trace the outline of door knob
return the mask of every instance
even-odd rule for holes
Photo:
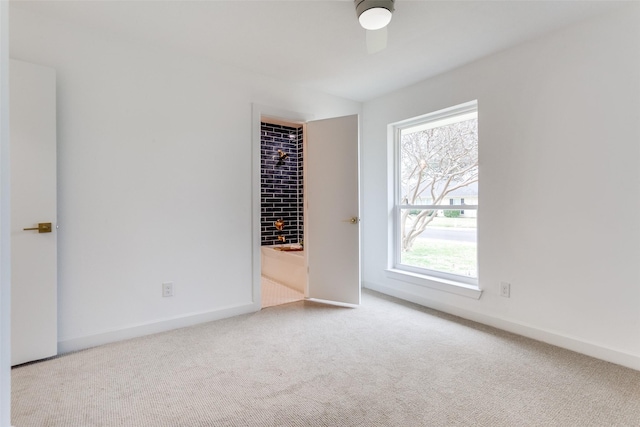
[[[23,230],[27,231],[32,230],[36,230],[40,233],[50,233],[52,230],[52,223],[40,223],[39,222],[38,227],[32,228],[24,228]]]
[[[360,219],[357,217],[352,217],[349,221],[351,224],[355,224],[359,223]]]

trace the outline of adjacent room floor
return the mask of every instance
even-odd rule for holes
[[[262,308],[274,306],[302,300],[304,299],[304,294],[286,286],[265,276],[262,276]]]

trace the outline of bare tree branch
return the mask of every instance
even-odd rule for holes
[[[401,185],[403,193],[401,199],[405,204],[426,204],[418,202],[426,192],[430,197],[430,205],[440,205],[446,196],[462,188],[478,182],[478,155],[477,120],[473,119],[444,126],[403,135],[401,143]],[[402,240],[402,251],[410,250],[414,241],[438,215],[438,210],[424,210],[417,212],[406,208],[401,214]]]

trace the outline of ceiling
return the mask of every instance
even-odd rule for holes
[[[12,0],[10,7],[19,8],[142,42],[160,45],[198,55],[208,56],[228,65],[302,85],[356,101],[366,101],[499,51],[621,6],[622,2],[606,1],[468,1],[396,0],[396,10],[388,29],[386,49],[373,54],[367,53],[366,32],[358,25],[353,0],[325,1],[304,0],[272,1],[263,0],[207,1],[53,1]]]

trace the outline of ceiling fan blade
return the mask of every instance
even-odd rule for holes
[[[378,30],[366,30],[366,39],[367,51],[369,54],[373,54],[379,52],[383,50],[387,47],[387,27],[384,27]]]

